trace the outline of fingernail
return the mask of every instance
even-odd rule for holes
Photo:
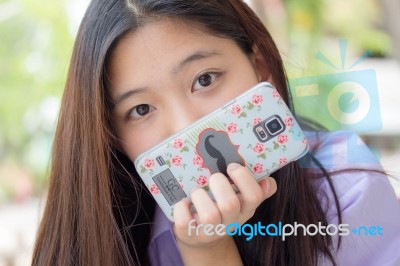
[[[267,177],[266,180],[266,190],[269,191],[271,187],[271,184],[269,179]]]
[[[265,177],[266,178],[263,178],[259,181],[265,180],[263,183],[263,185],[266,191],[269,191],[271,187],[270,181],[269,179]]]
[[[199,187],[193,187],[190,192],[190,196],[191,195],[196,191],[203,188]]]
[[[186,202],[184,203],[190,205],[191,204],[191,200],[187,197],[181,199],[183,200],[181,201]]]
[[[232,171],[236,169],[241,167],[241,165],[237,163],[230,163],[227,168],[227,171]]]
[[[197,191],[198,187],[197,187],[193,187],[190,192],[191,195],[196,189]]]

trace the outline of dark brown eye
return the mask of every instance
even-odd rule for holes
[[[141,104],[143,105],[140,105],[136,107],[136,111],[138,115],[142,116],[146,115],[149,111],[150,109],[149,105],[145,104]]]
[[[129,114],[129,116],[136,120],[137,120],[145,116],[151,112],[155,109],[154,107],[148,104],[141,104],[134,107]]]
[[[210,74],[206,74],[199,77],[199,83],[200,85],[205,87],[206,86],[212,85],[211,84],[212,82],[212,78]]]
[[[195,81],[193,85],[192,91],[195,91],[203,89],[212,85],[216,78],[217,78],[218,74],[214,73],[207,73],[198,77]]]

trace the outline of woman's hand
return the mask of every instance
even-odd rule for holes
[[[213,174],[209,180],[209,187],[215,199],[215,203],[205,190],[200,188],[192,191],[191,196],[192,202],[197,212],[192,214],[190,210],[190,203],[186,198],[175,205],[174,212],[174,228],[175,234],[185,265],[205,265],[209,262],[215,263],[220,260],[229,263],[239,262],[241,265],[239,253],[233,240],[229,235],[216,234],[216,226],[220,224],[226,225],[234,223],[243,224],[254,215],[255,210],[263,201],[271,196],[275,193],[277,188],[275,180],[271,177],[267,177],[257,182],[251,172],[246,168],[236,163],[228,164],[227,173],[239,190],[238,194],[234,191],[226,176],[220,173]],[[205,224],[215,233],[211,235],[205,233]],[[210,257],[210,261],[206,260]]]

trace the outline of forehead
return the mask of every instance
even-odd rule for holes
[[[214,35],[200,25],[185,21],[173,19],[163,19],[149,22],[134,31],[127,34],[120,40],[112,51],[109,63],[108,72],[113,81],[119,81],[127,79],[126,75],[134,75],[140,81],[141,78],[147,78],[147,74],[156,71],[154,70],[162,71],[170,69],[186,56],[196,51],[211,51],[219,50],[223,52],[229,52],[230,49],[238,49],[234,41]]]
[[[175,19],[163,19],[161,20],[151,21],[140,27],[136,30],[127,34],[117,45],[113,54],[118,56],[119,53],[128,51],[139,58],[148,55],[158,56],[160,58],[177,55],[187,49],[204,45],[204,39],[216,39],[213,35],[207,33],[204,27],[188,22]]]

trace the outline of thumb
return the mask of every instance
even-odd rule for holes
[[[275,179],[271,177],[266,177],[259,181],[259,184],[262,189],[264,193],[265,199],[266,199],[272,196],[277,190],[277,185]]]

